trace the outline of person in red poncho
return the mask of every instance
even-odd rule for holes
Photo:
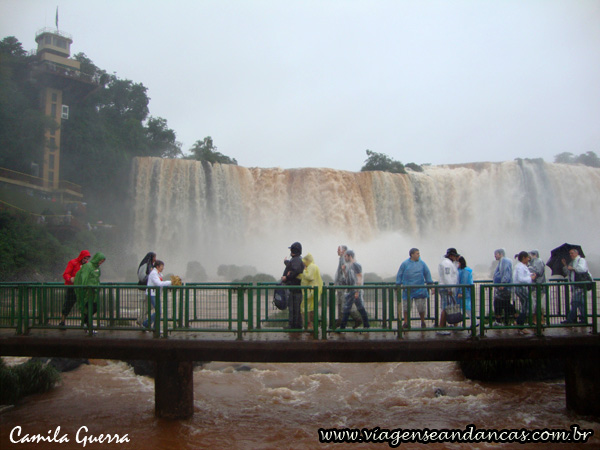
[[[74,279],[81,266],[89,261],[91,255],[88,250],[82,250],[77,258],[70,260],[63,274],[63,277],[65,281],[65,285],[70,286],[74,284]],[[58,326],[64,327],[65,325],[66,318],[70,312],[76,301],[76,297],[74,289],[68,288],[66,290],[66,298],[63,307],[61,321]]]

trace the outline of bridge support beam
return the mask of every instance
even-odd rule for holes
[[[566,360],[565,369],[566,400],[567,408],[572,410],[579,414],[600,416],[600,385],[598,382],[598,374],[600,374],[600,355],[596,352],[590,352],[590,354],[576,358],[570,358]]]
[[[155,387],[155,413],[156,417],[168,419],[186,419],[192,417],[194,411],[193,400],[193,365],[192,361],[182,361],[158,360],[156,364]]]

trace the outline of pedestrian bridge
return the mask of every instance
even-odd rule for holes
[[[495,285],[480,281],[477,285],[453,287],[464,299],[468,291],[472,300],[469,309],[462,303],[463,320],[453,326],[439,327],[441,286],[427,286],[432,295],[426,305],[424,329],[417,313],[411,305],[408,329],[402,327],[402,310],[398,302],[406,288],[384,283],[359,286],[370,321],[370,328],[336,329],[337,313],[336,294],[343,287],[325,286],[314,314],[315,327],[308,329],[308,305],[303,303],[304,328],[287,329],[287,312],[274,309],[271,301],[276,284],[192,284],[165,288],[157,292],[156,325],[153,329],[139,327],[136,320],[152,312],[149,296],[134,284],[103,284],[98,288],[99,300],[95,320],[83,328],[78,306],[71,311],[64,328],[59,326],[66,289],[86,289],[50,283],[0,283],[0,355],[74,357],[128,360],[153,360],[157,363],[155,396],[157,416],[183,419],[193,414],[193,361],[287,362],[375,362],[561,358],[567,360],[566,389],[567,406],[584,414],[599,414],[600,394],[596,379],[600,364],[600,339],[598,332],[597,284],[587,293],[579,323],[562,324],[570,310],[573,288],[581,288],[581,283],[553,282],[542,285],[525,286],[528,300],[524,305],[514,296],[515,315],[522,313],[527,317],[524,325],[517,325],[513,315],[502,326],[495,323],[493,296]],[[310,290],[318,297],[315,288],[298,287],[306,298]]]

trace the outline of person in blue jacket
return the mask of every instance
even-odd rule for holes
[[[494,299],[494,311],[496,319],[494,325],[497,326],[507,325],[510,319],[514,314],[515,308],[511,301],[511,287],[499,286],[495,288]],[[513,281],[512,261],[506,257],[505,250],[501,248],[494,251],[494,258],[499,262],[494,272],[493,279],[493,284],[511,284]]]
[[[471,268],[467,266],[467,262],[463,256],[458,257],[459,269],[459,285],[468,285],[470,286],[474,284],[473,277],[473,272]],[[459,289],[458,298],[463,300],[463,306],[465,310],[466,315],[470,317],[471,313],[471,289],[466,287],[463,292],[463,287]],[[464,291],[464,299],[463,297],[463,293]]]
[[[408,310],[408,292],[410,292],[410,300],[415,304],[421,320],[421,328],[426,328],[425,317],[425,311],[426,301],[429,297],[429,289],[423,287],[415,288],[410,288],[410,286],[422,286],[433,283],[430,271],[426,263],[420,259],[420,251],[416,247],[409,250],[409,258],[402,263],[398,271],[396,279],[396,285],[400,288],[404,286],[402,300],[404,316],[403,328],[408,328],[408,321],[409,317]]]

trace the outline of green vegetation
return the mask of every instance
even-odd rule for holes
[[[218,266],[217,275],[226,279],[226,280],[230,280],[239,279],[248,276],[253,276],[257,274],[257,270],[255,267],[246,265],[245,266],[231,265],[223,265]]]
[[[194,159],[200,161],[205,161],[211,163],[216,163],[237,165],[237,162],[235,158],[231,158],[217,151],[217,147],[213,145],[213,139],[209,136],[202,140],[198,140],[191,149],[192,155],[185,158]]]
[[[34,279],[41,281],[55,278],[57,274],[61,274],[68,259],[68,248],[62,246],[60,242],[42,226],[35,223],[25,214],[10,214],[6,212],[0,212],[0,255],[0,281],[22,281]]]
[[[600,168],[600,159],[595,152],[590,151],[579,155],[575,155],[569,152],[564,152],[555,156],[554,163],[573,164],[581,164],[592,167]]]
[[[205,282],[208,278],[207,272],[200,262],[196,261],[191,261],[187,263],[185,279],[185,282]]]
[[[255,275],[247,275],[240,279],[233,280],[233,282],[238,283],[273,283],[277,282],[277,279],[271,275],[262,273],[259,273]]]
[[[15,404],[22,398],[28,395],[50,391],[61,378],[60,374],[54,367],[44,364],[39,361],[31,361],[15,366],[9,368],[1,358],[0,361],[0,404]]]
[[[31,58],[27,56],[20,42],[13,37],[8,37],[0,42],[0,143],[0,166],[22,172],[28,172],[32,161],[40,162],[42,155],[42,144],[44,137],[44,128],[49,122],[38,108],[39,103],[34,85],[28,75]]]
[[[405,174],[407,173],[406,168],[417,172],[421,172],[424,170],[421,166],[414,163],[408,163],[406,166],[399,161],[397,161],[384,154],[371,151],[371,150],[366,149],[367,158],[365,164],[361,169],[361,171],[383,171],[387,172]]]

